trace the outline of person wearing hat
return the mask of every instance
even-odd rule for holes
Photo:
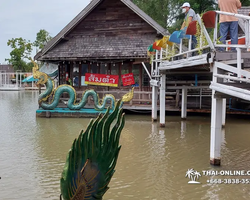
[[[185,2],[182,6],[182,13],[185,13],[185,16],[184,21],[181,27],[181,29],[182,29],[188,26],[190,22],[195,21],[197,21],[197,17],[195,11],[191,8],[189,3],[187,2]],[[197,42],[197,40],[195,36],[193,34],[192,39],[192,49],[195,49]]]

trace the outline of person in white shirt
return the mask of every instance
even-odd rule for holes
[[[183,29],[188,26],[190,22],[195,21],[197,21],[197,17],[195,11],[191,8],[189,3],[187,2],[185,2],[182,6],[182,13],[185,13],[185,16],[184,21],[181,27],[181,29]],[[192,49],[195,49],[197,44],[197,40],[195,36],[196,35],[192,35]]]

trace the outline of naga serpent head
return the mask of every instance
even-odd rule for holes
[[[33,75],[34,79],[39,79],[37,83],[38,85],[43,84],[45,84],[46,83],[48,79],[48,75],[45,73],[39,71],[39,68],[37,63],[31,58],[29,58],[33,64],[34,66],[32,70]]]

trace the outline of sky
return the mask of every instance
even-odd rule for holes
[[[11,48],[7,46],[7,42],[9,39],[22,37],[24,39],[34,42],[36,38],[36,34],[42,29],[45,29],[53,37],[57,35],[70,21],[86,7],[90,0],[44,0],[40,1],[36,0],[0,0],[0,63],[3,64],[7,63],[4,58],[10,58]],[[34,57],[35,53],[34,49],[31,56]]]

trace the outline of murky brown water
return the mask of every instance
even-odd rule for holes
[[[227,120],[225,132],[223,133],[222,164],[221,168],[215,168],[209,165],[210,117],[189,117],[187,121],[181,121],[179,116],[166,116],[166,128],[159,128],[157,123],[152,125],[150,115],[141,116],[135,115],[126,115],[126,124],[121,136],[120,142],[122,146],[114,176],[110,184],[110,188],[104,196],[105,200],[122,200],[131,199],[140,200],[144,199],[157,200],[192,200],[209,199],[213,200],[240,199],[250,199],[250,184],[217,184],[211,185],[206,182],[210,177],[202,176],[199,180],[202,184],[188,184],[189,179],[185,177],[187,169],[192,168],[200,172],[204,170],[250,170],[250,126],[249,119],[240,119],[236,118]],[[75,137],[77,137],[80,130],[85,128],[90,119],[56,119],[36,118],[35,112],[38,107],[37,102],[38,92],[0,92],[0,200],[55,200],[60,198],[59,182],[66,155]],[[228,178],[243,178],[229,176]],[[217,178],[226,178],[218,176]]]

